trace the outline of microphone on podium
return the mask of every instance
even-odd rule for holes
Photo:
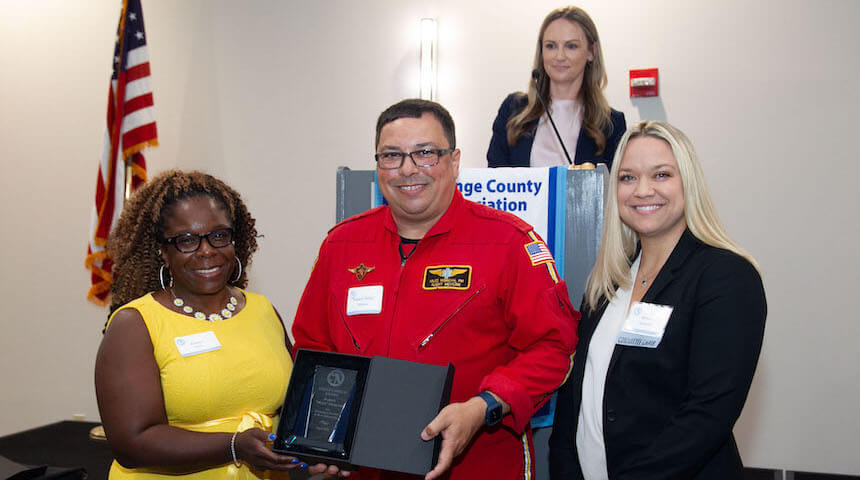
[[[554,131],[562,147],[565,156],[569,164],[573,165],[571,158],[566,148],[558,130],[551,115],[550,111],[548,107],[542,98],[539,91],[538,91],[536,95],[546,112],[551,124]],[[534,69],[532,72],[532,77],[536,84],[536,91],[537,89],[537,85],[540,77],[540,73],[538,69]]]

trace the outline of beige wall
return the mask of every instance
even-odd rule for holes
[[[735,431],[747,465],[860,474],[855,438],[860,430],[860,355],[854,342],[860,335],[856,304],[860,251],[857,245],[860,167],[852,143],[852,121],[860,106],[856,85],[860,70],[860,2],[780,0],[706,2],[701,0],[582,1],[599,25],[610,74],[609,100],[629,118],[664,118],[684,129],[699,149],[716,203],[732,235],[761,261],[770,307],[764,351],[748,405]],[[437,16],[440,22],[440,99],[455,115],[464,167],[483,167],[492,119],[504,94],[526,86],[538,23],[555,2],[502,0],[370,1],[262,1],[144,0],[161,146],[147,153],[151,173],[170,167],[207,169],[243,191],[265,237],[251,271],[252,288],[269,296],[287,319],[292,316],[319,243],[334,220],[335,167],[370,168],[375,117],[382,108],[417,91],[417,27],[420,16]],[[92,365],[105,312],[84,300],[88,277],[82,266],[103,127],[106,93],[119,1],[0,0],[0,210],[2,217],[0,295],[0,435],[81,414],[98,419],[92,387]],[[662,84],[660,100],[631,102],[625,89],[628,68],[659,66]]]

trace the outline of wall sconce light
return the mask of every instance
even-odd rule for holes
[[[422,18],[420,21],[420,30],[421,34],[420,47],[420,74],[419,99],[435,100],[437,96],[437,71],[438,49],[438,32],[436,19],[432,18]]]

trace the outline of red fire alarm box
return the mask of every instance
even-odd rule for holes
[[[658,67],[657,68],[644,69],[630,70],[630,97],[655,97],[659,95]]]

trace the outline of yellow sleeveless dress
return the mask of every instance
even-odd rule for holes
[[[203,321],[174,312],[158,303],[151,293],[132,301],[118,309],[133,308],[139,311],[148,329],[159,371],[169,425],[202,432],[233,432],[255,427],[272,432],[277,426],[277,419],[273,417],[283,401],[292,368],[292,361],[285,345],[284,330],[270,302],[262,295],[245,292],[245,307],[231,318],[215,322]],[[285,472],[264,472],[252,470],[243,462],[241,469],[230,463],[206,470],[182,475],[160,474],[144,468],[126,469],[114,461],[108,477],[113,480],[130,479],[136,480],[178,478],[193,480],[236,479],[240,480],[266,478],[289,479]],[[214,333],[221,348],[212,351],[185,356],[180,355],[176,340],[191,335],[210,331]]]

